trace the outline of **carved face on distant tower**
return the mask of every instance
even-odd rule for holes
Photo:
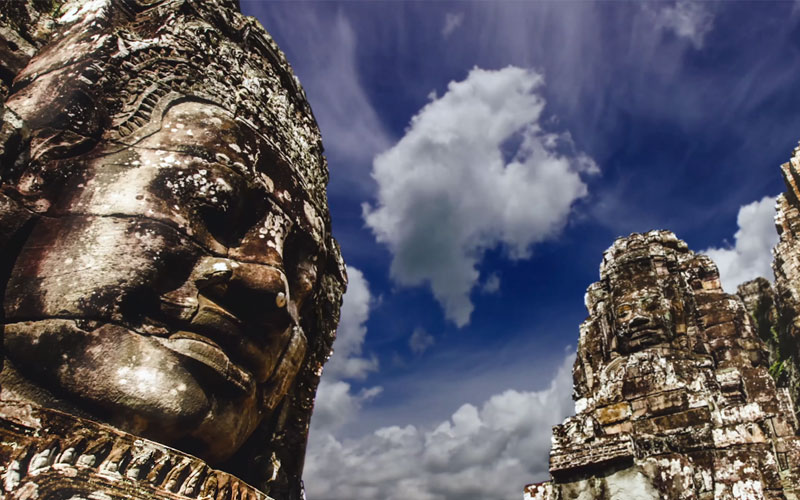
[[[638,351],[653,345],[669,342],[674,336],[673,318],[671,301],[666,297],[665,289],[653,278],[645,281],[639,280],[635,282],[627,280],[619,280],[611,291],[611,296],[614,334],[616,338],[617,348],[621,353],[629,353]]]
[[[45,154],[3,186],[21,200],[36,199],[36,209],[43,213],[19,242],[6,284],[4,302],[5,321],[4,356],[16,372],[70,407],[135,434],[145,436],[217,463],[228,460],[282,401],[303,364],[309,345],[302,318],[320,285],[326,266],[336,254],[319,200],[312,196],[307,175],[275,148],[282,140],[271,130],[258,128],[227,106],[188,94],[145,91],[129,100],[148,112],[135,122],[99,117],[85,128],[98,127],[93,147],[73,147],[69,154],[58,153],[43,140]],[[32,89],[72,88],[66,93],[25,90],[8,100],[9,107],[25,118],[53,107],[90,116],[100,103],[80,91],[87,88],[79,70],[33,76]],[[311,175],[327,178],[319,155],[311,166]],[[54,137],[65,140],[71,137],[56,130]]]

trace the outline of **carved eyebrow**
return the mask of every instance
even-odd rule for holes
[[[285,164],[287,169],[291,171],[290,177],[297,179],[296,190],[290,193],[295,202],[288,202],[278,196],[260,181],[258,174],[263,172],[254,166],[251,171],[244,163],[232,160],[227,156],[198,144],[181,145],[177,148],[170,148],[135,145],[131,145],[130,148],[150,151],[160,151],[186,155],[205,161],[212,165],[219,165],[228,171],[240,177],[248,184],[254,184],[260,188],[259,190],[266,200],[270,200],[282,209],[284,213],[290,217],[295,227],[307,228],[307,223],[304,218],[304,214],[297,206],[303,201],[307,201],[313,206],[317,207],[307,195],[307,188],[304,187],[302,178],[283,157],[278,156],[274,158]],[[255,163],[259,163],[260,153],[259,149],[257,156]],[[103,156],[111,156],[119,152],[113,152]]]

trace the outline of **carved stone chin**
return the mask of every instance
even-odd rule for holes
[[[300,498],[302,466],[309,421],[322,364],[330,354],[346,277],[338,246],[332,237],[325,189],[328,177],[319,131],[305,97],[282,53],[260,24],[239,14],[234,0],[70,0],[54,10],[32,0],[11,10],[9,25],[0,30],[1,50],[20,49],[0,62],[3,104],[0,113],[0,278],[3,288],[3,336],[2,407],[25,404],[45,416],[47,407],[101,423],[196,456],[282,498]]]

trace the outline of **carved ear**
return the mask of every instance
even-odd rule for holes
[[[617,352],[619,347],[618,343],[618,339],[616,335],[612,334],[610,337],[609,348],[609,357],[611,352],[612,353]]]

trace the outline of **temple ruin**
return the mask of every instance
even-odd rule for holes
[[[800,199],[798,190],[800,147],[782,168],[788,192],[778,198],[776,224],[781,240],[774,250],[775,285],[762,278],[740,285],[736,295],[726,294],[721,287],[717,268],[708,257],[693,252],[669,231],[653,231],[618,239],[605,253],[600,269],[600,281],[590,286],[585,297],[589,318],[582,324],[573,376],[576,414],[553,429],[549,481],[526,486],[524,495],[527,500],[606,499],[800,499],[800,440],[797,416],[800,390],[798,329],[800,322]]]

